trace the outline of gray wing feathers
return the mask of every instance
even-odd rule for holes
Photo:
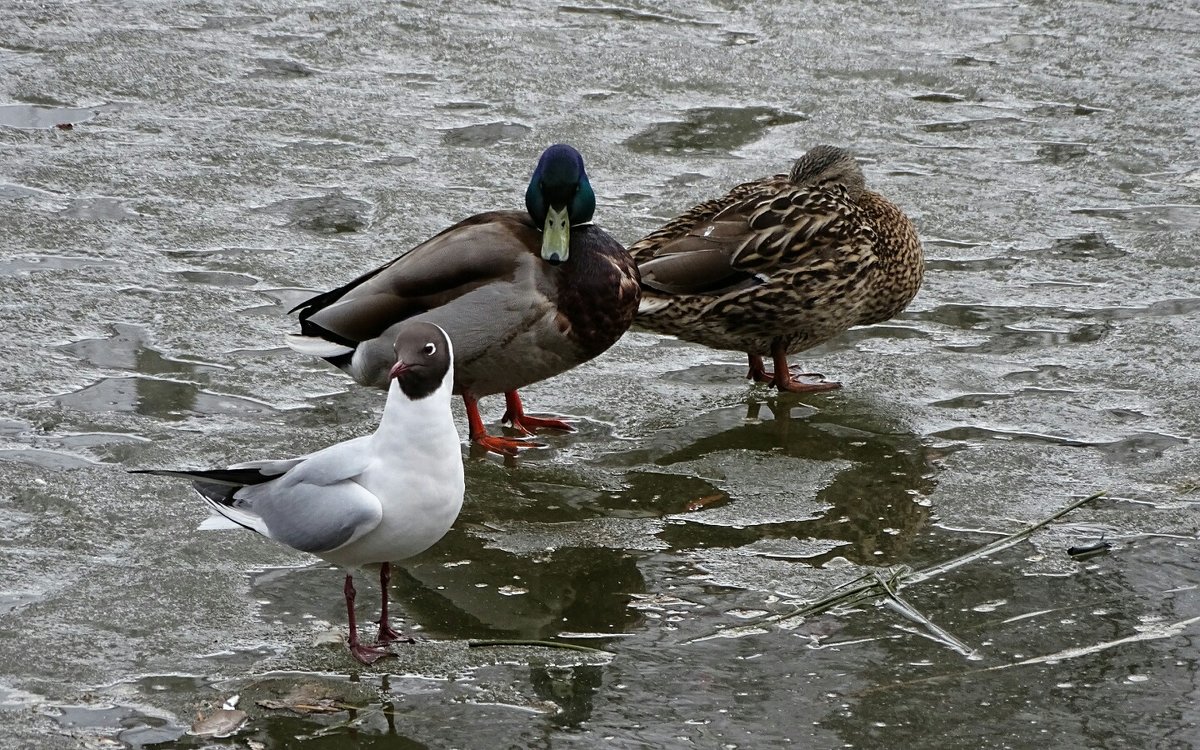
[[[322,486],[357,477],[367,468],[370,460],[369,443],[372,437],[368,434],[298,458],[270,461],[258,461],[240,465],[233,468],[254,467],[265,473],[285,474],[273,482],[284,488],[300,484],[310,484]]]
[[[265,475],[272,476],[277,476],[285,473],[305,460],[305,456],[288,459],[270,460],[260,460],[245,462],[229,466],[230,469],[256,469]]]
[[[334,485],[322,486],[300,483],[287,488],[275,483],[247,487],[238,492],[235,508],[250,511],[261,519],[270,537],[298,550],[313,553],[328,552],[349,542],[374,528],[382,519],[382,507],[378,499],[356,482],[344,481]]]
[[[262,472],[286,471],[272,482],[244,487],[236,492],[232,506],[235,510],[260,518],[268,536],[299,550],[317,553],[332,550],[362,535],[378,524],[383,514],[379,500],[355,481],[367,468],[371,455],[367,444],[372,436],[363,436],[297,459],[251,462],[247,467],[253,465]]]

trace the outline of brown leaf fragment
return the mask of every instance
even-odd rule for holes
[[[205,717],[198,717],[189,730],[188,734],[197,736],[219,738],[229,737],[237,732],[247,720],[247,714],[239,709],[222,709],[217,710]]]

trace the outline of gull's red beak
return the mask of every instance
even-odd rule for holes
[[[395,379],[405,373],[410,369],[409,365],[401,360],[396,362],[389,372],[389,379]]]

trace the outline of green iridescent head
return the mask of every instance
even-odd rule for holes
[[[526,205],[530,216],[543,233],[541,256],[550,263],[556,264],[569,259],[570,227],[590,222],[595,211],[595,196],[585,171],[582,157],[577,150],[567,144],[555,144],[544,151],[532,176],[526,192]]]

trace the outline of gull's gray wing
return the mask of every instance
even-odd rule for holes
[[[268,482],[246,486],[234,493],[231,503],[219,503],[216,509],[236,522],[255,519],[259,523],[242,523],[296,549],[317,554],[335,549],[365,534],[377,525],[382,517],[382,507],[378,498],[355,481],[367,467],[373,456],[369,446],[370,436],[364,436],[328,448],[299,459],[251,462],[240,467],[255,468],[268,475],[283,470],[281,475]],[[248,515],[251,519],[236,518]]]
[[[299,482],[286,487],[276,482],[245,487],[237,493],[231,511],[250,513],[259,518],[266,535],[295,549],[316,554],[330,551],[349,543],[377,526],[382,518],[382,505],[377,497],[353,480],[343,480],[332,484],[322,485]]]

